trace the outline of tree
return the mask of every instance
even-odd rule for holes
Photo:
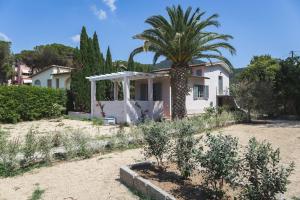
[[[7,83],[9,78],[10,77],[11,77],[13,72],[12,63],[12,57],[10,48],[12,43],[4,41],[0,41],[0,84]]]
[[[299,56],[296,56],[292,57],[288,57],[287,59],[280,61],[280,67],[276,75],[275,84],[275,88],[278,106],[282,111],[283,114],[296,114],[300,115],[300,83],[299,85],[300,79],[300,58]]]
[[[129,56],[127,67],[127,70],[130,71],[135,71],[135,66],[134,61],[132,56]]]
[[[221,54],[221,49],[229,50],[231,54],[235,54],[235,49],[227,41],[233,37],[229,35],[220,34],[206,30],[211,27],[218,27],[220,23],[216,20],[218,17],[217,13],[205,19],[203,19],[205,12],[201,12],[198,7],[192,14],[192,9],[190,6],[187,10],[183,11],[180,5],[166,8],[169,18],[169,20],[160,15],[150,17],[145,21],[152,27],[133,37],[144,41],[144,44],[140,47],[136,48],[131,54],[131,57],[139,53],[146,51],[154,52],[153,64],[155,64],[159,57],[163,56],[172,62],[170,74],[171,78],[172,110],[172,118],[183,118],[186,114],[186,95],[188,94],[189,90],[187,83],[189,75],[189,62],[195,59],[215,59],[223,61],[231,67],[231,63]]]
[[[55,44],[41,45],[37,46],[32,50],[24,50],[20,53],[16,55],[16,59],[19,61],[23,62],[30,67],[31,67],[32,70],[37,71],[41,70],[51,65],[58,65],[67,66],[69,67],[73,66],[74,48],[60,44],[53,43]]]

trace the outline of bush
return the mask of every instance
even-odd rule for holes
[[[154,156],[156,158],[158,166],[160,166],[163,164],[162,161],[169,149],[168,147],[169,139],[169,127],[167,122],[165,122],[157,123],[152,121],[141,125],[140,127],[142,130],[145,144],[144,149],[145,156],[148,157]]]
[[[291,174],[294,168],[294,163],[292,163],[286,168],[280,165],[280,153],[279,149],[273,150],[270,143],[263,142],[259,143],[255,138],[251,138],[247,147],[244,157],[244,166],[243,170],[244,172],[243,177],[245,182],[241,196],[242,199],[246,199],[253,200],[260,199],[271,200],[276,199],[277,194],[286,192],[287,188],[287,184],[289,183],[288,178]]]
[[[35,120],[39,119],[44,118],[56,117],[61,115],[66,103],[66,95],[64,90],[47,88],[27,86],[0,86],[0,122],[17,123],[15,122],[22,121]]]
[[[195,147],[196,143],[197,145],[197,140],[192,136],[197,133],[196,128],[194,127],[192,122],[187,120],[182,120],[180,121],[175,121],[175,133],[176,143],[171,155],[171,159],[175,161],[177,165],[177,167],[181,174],[185,179],[191,176],[193,169],[194,171],[195,165],[194,159]]]
[[[204,153],[201,147],[197,157],[200,164],[203,169],[202,171],[204,175],[205,184],[212,192],[214,198],[218,199],[222,199],[224,195],[223,187],[226,183],[233,187],[235,187],[238,183],[239,171],[239,166],[240,160],[238,154],[238,139],[231,136],[225,135],[215,135],[207,134],[205,144],[208,148]]]
[[[70,159],[76,157],[90,158],[91,157],[93,153],[92,149],[89,144],[89,143],[91,140],[92,139],[79,132],[74,132],[68,135],[64,135],[62,141],[64,148],[66,149],[67,157],[68,158]]]
[[[38,141],[35,135],[36,133],[32,130],[30,130],[25,136],[25,142],[23,146],[22,151],[24,153],[24,157],[26,164],[27,165],[33,162],[35,162],[36,158],[36,153],[38,150]]]
[[[0,130],[0,176],[11,176],[19,166],[19,163],[17,159],[17,154],[18,154],[20,150],[19,146],[20,146],[19,140],[17,139],[9,141],[8,139],[8,135],[4,131]]]

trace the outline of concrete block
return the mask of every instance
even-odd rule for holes
[[[134,188],[138,191],[144,194],[147,194],[147,184],[148,186],[150,182],[143,178],[138,176],[139,177],[135,177],[133,181]]]
[[[121,182],[128,186],[129,187],[133,187],[133,182],[134,178],[138,176],[138,175],[126,166],[124,166],[120,168],[120,178]]]

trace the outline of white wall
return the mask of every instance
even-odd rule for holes
[[[222,67],[223,66],[215,65],[217,66],[201,67],[197,67],[193,68],[193,71],[202,68],[203,74],[204,77],[208,77],[209,79],[191,78],[190,78],[188,83],[189,85],[190,91],[186,98],[186,102],[187,114],[192,114],[203,113],[205,108],[211,106],[209,105],[216,106],[217,104],[217,98],[218,80],[219,76],[223,76],[223,89],[229,89],[229,72]],[[204,99],[194,100],[193,97],[193,85],[196,84],[200,84],[198,83],[210,86],[209,87],[209,97],[208,99]]]
[[[59,73],[65,72],[69,72],[70,70],[71,69],[63,68],[52,67],[32,77],[32,85],[36,86],[35,85],[35,81],[38,80],[41,82],[41,87],[48,87],[47,81],[50,79],[52,80],[52,88],[56,88],[56,78],[60,79],[59,80],[59,88],[64,89],[69,89],[70,85],[70,81],[66,81],[70,78],[70,74],[52,75],[53,74],[58,73],[58,69],[59,71]]]

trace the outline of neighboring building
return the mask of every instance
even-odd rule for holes
[[[46,68],[36,73],[31,76],[32,80],[32,85],[35,86],[47,87],[51,88],[70,89],[71,73],[72,68],[68,67],[53,65],[51,66]]]
[[[12,76],[11,84],[15,84],[20,85],[25,84],[30,85],[32,84],[32,80],[30,76],[31,76],[32,73],[30,67],[22,63],[19,63],[15,65],[14,70],[15,72],[13,78]]]
[[[156,119],[164,117],[165,118],[170,118],[172,109],[171,106],[172,98],[171,100],[170,68],[157,69],[151,73],[133,72],[128,71],[102,75],[87,77],[91,82],[91,117],[103,117],[101,113],[105,113],[105,117],[115,117],[118,123],[133,123],[138,121],[145,116]],[[191,71],[191,75],[188,80],[188,84],[190,91],[186,98],[186,107],[188,115],[203,113],[207,107],[220,105],[221,100],[229,96],[229,75],[231,71],[229,67],[224,62],[218,62],[214,63],[202,63],[190,65]],[[95,82],[101,80],[110,80],[114,82],[114,91],[115,101],[103,101],[97,102],[95,98],[96,85]],[[123,86],[123,92],[124,100],[120,101],[117,99],[118,95],[118,82],[122,82]],[[130,95],[130,81],[134,81],[134,95]],[[133,99],[129,96],[134,96],[134,99]]]

